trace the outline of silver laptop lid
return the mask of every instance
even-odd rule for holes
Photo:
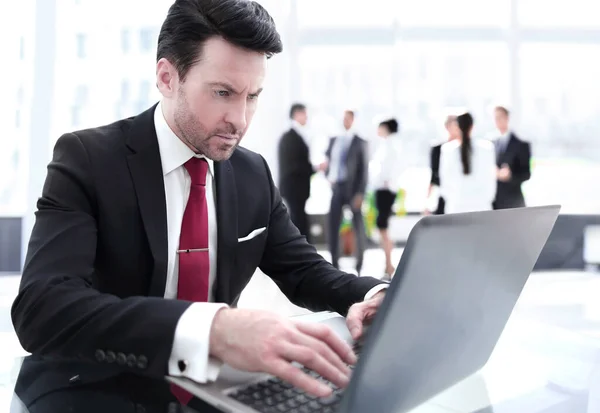
[[[378,413],[400,413],[408,411],[474,373],[486,364],[505,326],[540,253],[548,238],[559,213],[560,206],[549,206],[429,217],[422,218],[412,231],[386,298],[371,328],[360,360],[349,387],[345,393],[340,412],[349,413],[371,412],[375,405]]]

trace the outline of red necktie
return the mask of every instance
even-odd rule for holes
[[[177,299],[195,302],[207,302],[209,290],[209,276],[210,262],[208,249],[209,245],[208,229],[208,209],[206,199],[206,178],[209,165],[205,159],[194,157],[184,164],[190,176],[191,183],[189,196],[182,222],[178,252],[179,262],[179,273],[177,295]],[[172,386],[171,390],[180,403],[187,405],[193,396],[186,391],[176,386]]]
[[[184,164],[190,176],[191,183],[189,196],[182,222],[179,249],[179,273],[177,299],[198,302],[208,302],[209,276],[209,269],[210,263],[208,249],[209,245],[208,236],[208,209],[206,199],[206,178],[209,165],[205,159],[194,157]]]

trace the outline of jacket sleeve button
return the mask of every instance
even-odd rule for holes
[[[95,351],[95,357],[98,362],[104,362],[106,359],[106,355],[104,351],[99,349]]]
[[[119,352],[117,355],[117,357],[116,361],[118,365],[123,366],[127,364],[127,356],[123,353]]]
[[[116,360],[116,356],[114,352],[112,351],[107,351],[106,354],[106,362],[109,363],[114,363]]]
[[[136,366],[137,360],[136,356],[132,354],[129,354],[127,357],[127,366],[132,368]]]
[[[145,356],[142,355],[137,358],[137,367],[142,370],[147,368],[148,360]]]

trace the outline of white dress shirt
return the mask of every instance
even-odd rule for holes
[[[329,171],[328,178],[332,183],[343,182],[347,179],[346,172],[340,173],[340,169],[341,155],[343,150],[347,151],[355,135],[354,129],[346,130],[335,139],[333,146],[331,149],[329,164]]]
[[[500,153],[504,153],[508,145],[509,139],[510,141],[511,133],[509,129],[507,132],[499,137],[498,137],[496,145],[498,145],[497,150]]]
[[[494,146],[491,142],[483,140],[472,140],[471,171],[470,175],[464,175],[460,155],[460,140],[455,140],[442,145],[440,163],[440,192],[445,201],[445,213],[455,213],[488,210],[492,210],[492,204],[496,194],[497,179],[496,174],[496,159]]]
[[[292,129],[302,138],[309,150],[310,152],[311,144],[311,140],[310,135],[306,127],[302,125],[298,122],[294,120],[292,120],[291,125]]]
[[[206,194],[209,228],[209,257],[210,261],[209,282],[209,303],[193,303],[181,317],[177,325],[168,370],[170,376],[184,376],[201,383],[216,379],[220,365],[217,361],[209,359],[209,335],[213,319],[218,310],[228,306],[218,303],[213,303],[217,260],[217,228],[214,183],[214,162],[208,159],[209,170],[206,179]],[[167,276],[165,294],[165,299],[176,299],[179,269],[179,258],[177,253],[183,217],[189,195],[191,180],[189,174],[183,165],[194,156],[198,156],[177,137],[167,124],[162,112],[162,107],[160,103],[156,108],[154,118],[164,179],[167,216],[168,244],[168,253]],[[184,361],[187,367],[184,372],[179,370],[178,361]]]
[[[206,180],[206,197],[208,210],[209,232],[209,255],[210,261],[209,284],[209,302],[193,303],[183,314],[177,324],[171,353],[168,365],[168,375],[186,377],[199,383],[203,383],[216,380],[222,363],[209,356],[209,338],[212,322],[219,309],[229,306],[223,303],[214,303],[217,268],[217,244],[216,194],[214,182],[214,161],[207,159],[209,169]],[[164,117],[160,102],[155,109],[154,119],[164,179],[167,215],[168,247],[168,260],[165,299],[176,299],[178,280],[178,249],[182,223],[191,185],[191,178],[183,165],[194,156],[204,157],[196,154],[181,141],[169,127]],[[365,301],[387,287],[387,283],[375,287],[366,294]],[[182,360],[186,367],[184,371],[180,371],[179,364]]]

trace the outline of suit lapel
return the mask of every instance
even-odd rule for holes
[[[237,190],[233,168],[230,161],[215,162],[215,176],[217,192],[216,202],[217,216],[218,239],[217,262],[217,286],[215,295],[218,302],[223,302],[230,303],[233,299],[230,287],[231,283],[235,276],[236,272],[238,220]]]
[[[133,153],[128,156],[128,164],[138,201],[139,209],[155,265],[151,280],[149,295],[160,297],[164,296],[167,271],[167,248],[168,243],[167,234],[167,216],[163,174],[157,137],[153,119],[155,106],[138,116],[134,121],[128,136],[127,144]]]

